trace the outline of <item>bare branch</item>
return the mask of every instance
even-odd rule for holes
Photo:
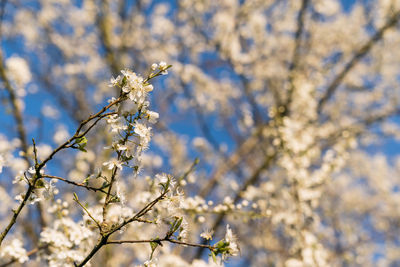
[[[154,243],[168,242],[181,245],[194,247],[205,248],[211,250],[212,252],[215,248],[214,246],[202,244],[190,243],[176,240],[168,238],[162,238],[164,239],[160,239],[140,240],[113,240],[107,241],[106,245],[113,244],[132,244],[143,243],[147,243],[156,242]]]
[[[87,184],[79,183],[75,182],[61,177],[50,175],[45,174],[41,176],[44,178],[47,178],[56,179],[72,185],[85,188],[85,189],[97,192],[98,191],[106,194],[107,192],[103,189],[109,186],[108,185],[104,187],[98,188],[86,185]]]

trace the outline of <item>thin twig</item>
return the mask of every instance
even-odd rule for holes
[[[13,216],[4,230],[0,235],[0,246],[4,239],[15,223],[20,213],[26,204],[34,189],[37,181],[42,177],[40,172],[47,162],[51,160],[55,154],[64,149],[69,147],[69,145],[73,143],[76,139],[80,138],[80,132],[85,125],[95,118],[100,116],[107,110],[112,106],[117,104],[125,99],[125,96],[120,96],[120,97],[107,105],[100,110],[96,113],[90,116],[85,120],[81,122],[74,135],[69,139],[57,148],[44,160],[39,164],[35,166],[36,173],[34,178],[32,179],[31,183],[28,187],[27,191],[24,196],[23,200],[20,204],[16,210],[13,210]],[[89,130],[99,121],[98,119],[96,122],[89,127]],[[1,77],[1,67],[0,65],[0,75]],[[1,58],[0,60],[0,64],[1,64]],[[87,130],[85,133],[89,132]]]
[[[154,243],[168,242],[181,245],[188,246],[204,248],[211,250],[211,251],[215,249],[215,247],[210,245],[201,244],[191,243],[175,240],[176,239],[164,238],[163,239],[157,238],[159,239],[141,240],[113,240],[107,241],[106,245],[111,244],[124,244],[131,243],[129,244],[143,243],[147,243],[156,242]]]
[[[85,188],[85,189],[97,192],[98,191],[99,191],[106,194],[107,192],[104,190],[103,189],[109,186],[107,185],[100,188],[93,187],[82,183],[78,183],[64,178],[56,176],[44,174],[45,175],[42,175],[43,178],[47,178],[56,179],[72,185]]]
[[[116,176],[118,168],[117,166],[114,166],[114,168],[112,171],[111,180],[110,180],[108,189],[106,193],[105,201],[103,207],[103,223],[106,219],[107,213],[107,207],[109,203],[111,192],[113,184],[115,181]],[[119,159],[120,155],[120,153],[118,156]]]
[[[74,201],[78,203],[78,206],[79,204],[93,221],[94,221],[98,228],[100,232],[101,234],[102,232],[102,228],[100,224],[91,214],[83,204],[82,206],[82,202],[81,204],[78,197],[74,192]]]
[[[132,217],[130,219],[126,220],[118,226],[105,233],[101,233],[102,235],[99,241],[96,245],[91,251],[88,255],[80,264],[76,264],[77,267],[80,267],[85,265],[103,246],[107,244],[108,238],[114,233],[124,227],[128,224],[134,221],[138,221],[141,222],[143,221],[139,218],[141,217],[151,210],[153,206],[163,199],[168,192],[168,190],[165,190],[161,195],[146,205],[138,212]]]

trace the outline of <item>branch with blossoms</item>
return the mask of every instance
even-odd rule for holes
[[[148,148],[151,137],[152,128],[147,125],[156,122],[159,116],[156,112],[149,110],[148,93],[154,89],[149,81],[158,76],[166,74],[171,66],[163,62],[152,65],[150,74],[145,78],[127,69],[121,71],[121,75],[111,79],[110,86],[120,88],[119,98],[113,98],[99,111],[80,123],[74,135],[54,150],[43,161],[39,160],[35,140],[33,139],[33,147],[34,165],[15,182],[25,182],[28,186],[26,193],[17,197],[21,202],[6,228],[1,234],[0,242],[7,236],[26,204],[38,202],[44,198],[48,198],[56,195],[55,181],[59,181],[94,192],[101,193],[103,197],[102,210],[99,214],[95,212],[79,199],[78,195],[74,193],[74,200],[80,207],[98,231],[98,242],[90,249],[86,248],[87,255],[79,260],[73,260],[74,266],[83,266],[88,263],[97,252],[104,246],[108,244],[115,244],[120,241],[108,241],[111,235],[125,228],[133,222],[157,224],[157,222],[143,217],[151,212],[156,205],[168,200],[172,206],[181,201],[182,195],[179,191],[172,176],[163,174],[155,176],[155,184],[161,187],[160,195],[149,202],[133,216],[121,216],[118,222],[109,221],[109,210],[112,203],[121,203],[121,209],[125,204],[124,195],[118,190],[118,182],[124,166],[130,168],[136,176],[141,167],[141,154]],[[101,172],[96,176],[106,180],[101,187],[89,186],[88,181],[90,176],[82,183],[45,173],[45,166],[61,151],[69,148],[85,152],[88,141],[87,136],[102,119],[106,121],[113,138],[112,144],[104,148],[116,156],[107,161],[102,163],[105,170],[105,174]],[[182,214],[174,211],[167,215],[170,226],[163,239],[157,238],[151,239],[150,243],[152,251],[150,257],[151,261],[156,248],[163,242],[169,242],[179,245],[199,247],[209,249],[214,259],[220,254],[224,260],[228,257],[237,255],[238,247],[229,227],[225,238],[214,245],[196,244],[184,241],[187,231],[187,222]],[[64,245],[55,239],[56,233],[51,233],[51,229],[44,229],[41,235],[41,246],[47,246],[45,254],[56,254],[64,249]],[[195,160],[190,169],[178,179],[178,184],[190,173],[199,162]],[[94,237],[94,232],[82,233],[82,240],[89,240],[89,237]],[[59,208],[60,219],[66,211],[64,206]],[[145,239],[136,243],[144,243]],[[50,260],[51,256],[45,256]],[[51,181],[47,182],[48,177]]]
[[[59,152],[67,148],[75,148],[83,151],[87,141],[85,137],[101,119],[115,115],[114,112],[110,113],[103,113],[106,111],[129,98],[143,105],[148,92],[152,90],[152,85],[148,84],[148,81],[153,78],[167,73],[167,69],[171,67],[163,63],[160,67],[159,71],[155,73],[152,72],[146,79],[141,78],[128,85],[128,83],[133,81],[127,78],[134,78],[138,76],[132,77],[133,73],[128,70],[123,71],[124,77],[119,76],[119,80],[114,78],[112,86],[119,84],[122,88],[120,95],[117,99],[113,98],[109,103],[96,113],[90,116],[85,120],[81,122],[73,136],[57,148],[45,159],[40,164],[35,156],[34,174],[28,181],[28,188],[25,194],[20,198],[21,202],[17,209],[13,210],[13,215],[10,221],[4,230],[0,235],[0,245],[8,233],[16,222],[18,217],[22,210],[29,201],[32,201],[32,195],[37,187],[37,182],[43,177],[41,171],[50,160]],[[106,203],[108,202],[113,182],[111,182],[109,186],[109,190],[107,194]],[[133,90],[134,86],[140,86],[144,91]],[[36,155],[36,148],[34,144],[34,154]],[[142,107],[141,105],[139,115],[140,116]],[[114,170],[114,175],[115,177],[116,170]],[[133,92],[137,93],[135,96]]]
[[[35,158],[35,166],[31,169],[35,170],[31,173],[34,174],[28,180],[28,188],[26,192],[22,197],[21,202],[17,209],[13,210],[13,215],[10,221],[6,227],[0,235],[0,245],[8,233],[16,222],[18,217],[25,206],[28,202],[32,201],[32,195],[37,187],[37,183],[43,176],[42,170],[49,161],[60,151],[70,147],[74,148],[75,145],[83,145],[78,142],[81,142],[86,134],[103,118],[104,112],[114,105],[124,100],[125,96],[121,95],[120,97],[106,106],[101,109],[100,111],[81,122],[74,135],[57,148],[45,159],[39,163],[36,156]],[[90,123],[93,122],[83,131],[81,130]],[[36,154],[36,148],[34,143],[34,154]]]
[[[117,180],[117,174],[118,170],[122,170],[122,166],[126,166],[130,167],[137,173],[140,163],[138,160],[143,150],[147,149],[150,138],[150,132],[151,128],[140,122],[145,119],[153,124],[158,118],[158,114],[148,110],[149,103],[146,100],[147,92],[151,91],[153,88],[147,84],[148,80],[159,75],[167,74],[168,66],[161,61],[160,66],[153,64],[152,69],[159,68],[161,72],[155,74],[151,73],[148,78],[144,80],[139,76],[132,72],[126,70],[121,73],[124,75],[111,79],[110,85],[120,87],[123,92],[127,94],[130,100],[134,103],[133,107],[118,107],[118,112],[122,117],[112,117],[107,121],[110,125],[115,135],[112,145],[106,149],[112,149],[117,155],[117,157],[103,164],[111,173],[108,189],[103,206],[102,219],[101,223],[94,218],[86,208],[81,204],[85,211],[97,226],[100,232],[100,238],[98,242],[85,259],[76,266],[84,266],[103,246],[116,242],[108,240],[111,235],[135,221],[139,221],[142,217],[150,212],[155,205],[166,198],[173,202],[175,198],[180,198],[180,194],[175,187],[176,182],[172,177],[167,175],[156,176],[157,183],[160,185],[162,190],[160,196],[149,203],[132,217],[123,221],[122,223],[110,226],[106,223],[108,206],[112,203],[111,190],[113,185]],[[151,261],[156,248],[164,241],[168,241],[172,243],[184,245],[190,244],[181,240],[187,233],[187,223],[182,216],[173,216],[174,220],[170,224],[170,228],[163,239],[156,238],[150,241],[152,252],[150,256]],[[230,229],[227,229],[228,234],[231,238],[219,242],[214,246],[198,244],[191,244],[197,247],[204,247],[209,249],[214,258],[221,253],[223,260],[230,255],[237,255],[237,249],[236,240],[233,240]],[[185,177],[195,166],[199,162],[195,161],[189,170],[178,181]],[[177,196],[172,193],[175,188]],[[143,83],[143,88],[139,85]],[[121,202],[121,197],[117,196]],[[136,89],[141,87],[143,90]]]
[[[158,246],[162,246],[162,242],[167,242],[179,245],[193,247],[208,249],[209,250],[214,261],[217,262],[216,256],[221,255],[223,260],[230,256],[236,256],[239,252],[239,248],[237,244],[236,238],[233,234],[231,229],[229,225],[227,225],[225,237],[221,240],[217,242],[213,245],[192,243],[177,240],[171,237],[174,232],[168,231],[164,238],[158,238],[147,240],[111,240],[106,242],[106,245],[119,244],[132,244],[149,243],[151,247],[152,251],[149,261],[146,261],[144,265],[147,266],[152,262],[153,258],[152,259],[153,254]],[[200,235],[207,240],[212,240],[212,232]],[[177,229],[176,225],[172,225],[171,230]]]
[[[33,175],[28,179],[28,188],[22,199],[21,203],[16,210],[13,210],[13,216],[6,228],[0,235],[0,245],[16,221],[20,213],[24,207],[29,201],[36,188],[38,181],[42,178],[44,178],[42,170],[49,161],[59,152],[67,148],[75,148],[83,151],[87,141],[85,135],[88,134],[99,121],[104,118],[114,114],[116,112],[110,113],[103,113],[118,104],[124,101],[128,98],[128,94],[123,90],[118,98],[111,101],[99,111],[80,123],[74,135],[58,147],[51,152],[49,156],[39,163],[37,157],[36,147],[33,139],[33,150],[35,157],[35,165],[32,169],[31,174]],[[165,73],[170,66],[164,66],[156,73],[151,73],[148,78],[144,81],[145,83],[151,79]]]
[[[221,255],[223,260],[227,259],[230,256],[238,256],[239,249],[236,238],[233,234],[228,224],[227,226],[225,238],[212,245],[191,243],[180,240],[182,232],[187,231],[184,226],[185,222],[183,217],[175,217],[164,237],[165,238],[158,238],[146,240],[108,240],[110,236],[124,227],[133,222],[142,222],[141,218],[149,212],[158,203],[168,197],[168,193],[173,189],[175,182],[171,176],[170,176],[165,179],[161,180],[159,184],[162,189],[162,193],[155,199],[149,203],[132,217],[126,220],[120,224],[111,228],[110,230],[104,229],[93,217],[93,219],[98,226],[100,231],[100,238],[98,242],[85,259],[79,264],[75,264],[75,266],[84,266],[103,246],[113,244],[136,243],[149,243],[152,250],[149,261],[145,262],[146,267],[153,259],[153,255],[158,246],[162,246],[162,242],[167,242],[179,245],[195,247],[208,249],[215,262],[217,261],[217,256]],[[208,240],[212,240],[212,233],[206,235],[202,235],[202,237]]]

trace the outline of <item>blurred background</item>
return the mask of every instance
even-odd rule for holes
[[[0,176],[0,216],[2,228],[8,222],[15,195],[22,192],[23,186],[13,184],[14,177],[33,164],[31,138],[36,140],[39,158],[43,158],[72,135],[81,121],[104,106],[110,98],[119,94],[118,89],[108,87],[109,80],[126,67],[144,76],[150,73],[150,64],[164,61],[172,65],[168,75],[156,78],[150,98],[151,109],[160,114],[159,122],[153,126],[153,135],[150,147],[143,156],[139,175],[128,170],[121,174],[121,188],[126,192],[127,206],[138,209],[151,179],[157,173],[165,172],[181,178],[180,186],[186,197],[181,208],[190,225],[187,241],[207,243],[198,235],[206,229],[214,229],[216,237],[223,237],[228,223],[237,236],[241,255],[229,259],[226,266],[400,266],[400,186],[399,129],[400,1],[396,0],[222,0],[218,1],[200,0],[163,1],[139,0],[41,0],[2,0],[0,8],[1,27],[0,78],[2,82],[0,93],[0,167],[4,168]],[[72,202],[72,191],[89,203],[97,203],[100,195],[57,182],[58,193],[54,198],[27,208],[12,234],[22,240],[28,251],[38,246],[42,230],[51,227],[57,216],[51,209],[59,198],[67,203],[69,216],[77,222],[82,220],[82,211]],[[102,148],[112,142],[110,132],[104,123],[88,136],[87,152],[66,151],[55,157],[46,167],[46,172],[80,183],[101,168],[111,153]],[[108,246],[93,259],[93,266],[133,266],[145,261],[151,252],[150,245],[132,245]],[[208,252],[203,249],[166,245],[158,254],[159,266],[208,266]],[[145,225],[134,226],[121,235],[125,237],[148,239],[157,236],[156,228]],[[39,262],[24,263],[29,267],[46,262],[46,251]],[[64,264],[73,264],[67,256]]]

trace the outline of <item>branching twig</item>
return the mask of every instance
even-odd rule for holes
[[[149,203],[138,212],[132,217],[130,219],[126,220],[118,226],[114,228],[107,232],[101,232],[101,237],[97,244],[96,245],[91,251],[88,255],[80,264],[76,264],[76,266],[80,267],[85,265],[103,246],[107,244],[108,240],[109,237],[114,233],[127,225],[132,222],[137,221],[142,222],[141,217],[151,210],[153,206],[163,199],[168,192],[168,190],[165,190],[161,195]]]
[[[147,243],[156,242],[154,243],[168,242],[181,245],[188,246],[204,248],[208,249],[212,251],[216,248],[215,247],[210,245],[201,244],[191,243],[180,241],[174,239],[168,238],[161,238],[163,239],[157,238],[159,239],[141,240],[113,240],[107,241],[106,245],[113,244],[125,244],[129,243],[130,244],[143,243]]]
[[[117,104],[125,99],[125,96],[120,96],[119,98],[110,103],[104,107],[98,112],[90,116],[85,120],[81,122],[78,128],[73,136],[57,148],[45,159],[42,162],[35,165],[35,175],[32,179],[24,196],[23,200],[20,204],[16,210],[13,210],[13,215],[10,221],[4,230],[0,235],[0,246],[4,239],[15,223],[20,213],[28,201],[28,200],[32,193],[35,188],[36,183],[42,176],[40,172],[47,162],[51,160],[55,154],[64,149],[69,147],[75,140],[83,136],[81,132],[84,126],[94,119],[99,117],[107,110],[112,106]],[[88,130],[84,131],[85,134],[91,129],[93,128],[95,124],[100,120],[98,118],[89,128]],[[0,77],[1,75],[1,66],[0,68]]]
[[[103,189],[109,186],[107,185],[100,188],[98,188],[86,185],[82,183],[78,183],[61,177],[50,175],[45,174],[41,176],[44,178],[47,178],[56,179],[72,185],[85,188],[85,189],[97,192],[98,191],[106,194],[107,192]]]

